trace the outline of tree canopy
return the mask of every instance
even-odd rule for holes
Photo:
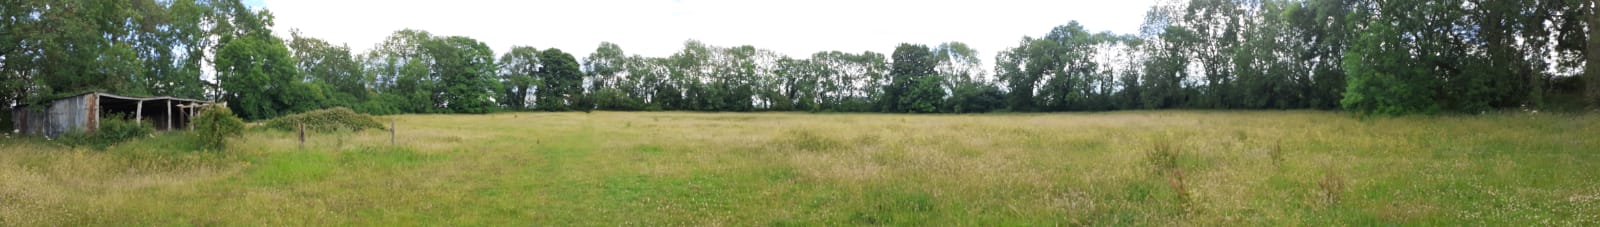
[[[228,101],[233,111],[249,119],[264,119],[301,111],[340,106],[368,113],[485,113],[499,111],[647,110],[956,113],[1003,111],[1089,111],[1179,108],[1228,109],[1341,109],[1363,114],[1475,113],[1509,108],[1557,108],[1600,105],[1599,54],[1590,54],[1600,22],[1595,3],[1573,0],[1441,1],[1311,0],[1195,0],[1162,2],[1149,10],[1138,35],[1090,31],[1075,21],[1019,38],[1015,46],[997,50],[991,58],[963,43],[899,44],[892,53],[822,51],[806,56],[788,56],[752,46],[717,46],[690,39],[673,55],[654,57],[630,55],[617,43],[601,42],[593,53],[580,59],[559,49],[516,46],[499,55],[485,43],[466,36],[438,36],[423,30],[401,29],[364,53],[297,32],[272,34],[273,16],[267,9],[251,9],[237,0],[18,0],[0,4],[0,104],[21,105],[89,91],[205,98]]]

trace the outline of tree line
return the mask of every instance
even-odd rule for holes
[[[236,0],[20,0],[0,3],[0,68],[0,103],[26,104],[89,91],[210,98],[227,101],[235,112],[248,119],[262,119],[339,105],[374,114],[600,110],[767,111],[940,113],[1084,111],[1184,108],[1205,109],[1341,109],[1364,114],[1476,113],[1490,110],[1600,104],[1600,80],[1592,79],[1600,55],[1588,55],[1596,25],[1595,2],[1574,0],[1194,0],[1161,2],[1149,10],[1138,34],[1093,33],[1074,21],[1036,36],[1023,36],[1015,46],[996,52],[988,69],[980,53],[961,42],[898,45],[892,53],[824,51],[807,56],[789,56],[751,46],[715,46],[691,40],[669,57],[628,56],[619,45],[603,41],[592,54],[580,58],[558,49],[518,46],[498,55],[483,42],[465,36],[442,36],[411,29],[397,31],[365,53],[292,31],[286,37],[272,32],[273,17],[269,10],[253,10]]]

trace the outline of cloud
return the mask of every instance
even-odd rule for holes
[[[1026,1],[1017,0],[919,1],[814,0],[808,1],[672,0],[641,1],[633,0],[558,1],[434,0],[340,1],[310,0],[264,0],[263,5],[275,14],[278,34],[286,36],[290,28],[300,29],[304,34],[337,43],[347,43],[355,50],[364,52],[396,30],[408,28],[426,30],[437,35],[466,36],[485,42],[500,53],[514,46],[531,46],[539,48],[559,48],[581,58],[592,52],[602,40],[617,43],[628,53],[649,56],[666,56],[681,49],[684,40],[695,39],[716,46],[751,45],[796,57],[805,57],[814,52],[836,50],[848,52],[874,51],[886,53],[902,42],[932,44],[950,41],[964,42],[980,51],[987,62],[997,50],[1015,45],[1022,36],[1041,36],[1055,26],[1076,20],[1092,31],[1136,32],[1152,0],[1105,1],[1101,0]]]

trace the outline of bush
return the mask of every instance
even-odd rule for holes
[[[303,113],[280,117],[267,121],[265,125],[269,128],[290,131],[295,131],[298,125],[303,124],[307,130],[321,132],[346,131],[359,131],[365,129],[384,129],[384,126],[369,115],[357,113],[350,109],[342,107],[336,107],[334,108],[311,111]]]
[[[1173,143],[1169,138],[1163,137],[1159,137],[1152,140],[1151,149],[1146,154],[1146,160],[1158,175],[1163,175],[1179,167],[1179,163],[1180,148]]]
[[[234,138],[242,136],[244,128],[244,122],[227,108],[207,108],[194,119],[191,122],[194,128],[191,133],[193,138],[202,148],[209,149],[225,149],[227,138]]]
[[[91,133],[87,133],[77,130],[64,134],[58,139],[62,143],[72,147],[83,146],[87,146],[96,149],[104,149],[109,146],[142,137],[147,137],[155,131],[150,125],[124,118],[122,115],[113,115],[102,118],[97,131]]]

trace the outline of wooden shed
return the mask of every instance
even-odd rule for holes
[[[147,123],[157,130],[163,131],[187,128],[190,117],[195,114],[193,106],[210,104],[206,101],[169,97],[149,97],[145,98],[121,96],[104,93],[87,93],[79,95],[47,101],[39,107],[20,106],[11,110],[13,127],[25,135],[39,135],[54,137],[73,130],[81,130],[85,132],[92,132],[98,129],[100,121],[105,117],[116,116]]]

